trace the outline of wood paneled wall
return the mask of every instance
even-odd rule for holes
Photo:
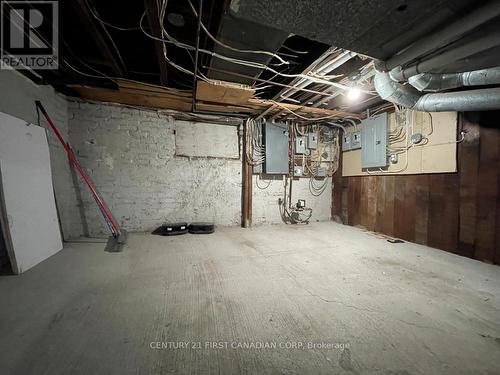
[[[460,114],[459,127],[467,132],[464,141],[458,145],[458,173],[437,174],[346,177],[334,176],[333,202],[332,215],[339,215],[345,224],[360,225],[370,230],[495,264],[500,264],[500,111]]]

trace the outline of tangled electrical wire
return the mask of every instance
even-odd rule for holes
[[[312,216],[312,209],[304,206],[300,206],[298,202],[294,207],[291,203],[292,180],[290,180],[290,190],[287,196],[288,182],[289,177],[285,176],[284,179],[284,194],[283,198],[280,198],[278,203],[279,203],[280,214],[282,219],[284,223],[289,224],[308,224],[310,219]]]
[[[203,23],[199,23],[201,28],[214,43],[228,50],[253,55],[265,55],[270,56],[272,60],[266,64],[246,59],[239,59],[221,53],[200,48],[194,46],[180,41],[171,36],[167,31],[163,22],[165,18],[167,5],[167,0],[163,0],[159,1],[158,11],[157,15],[147,14],[146,9],[142,14],[137,25],[126,26],[116,25],[102,19],[94,6],[89,0],[85,0],[85,3],[93,17],[106,29],[107,27],[124,32],[140,30],[145,36],[151,39],[162,42],[162,51],[163,57],[167,63],[176,69],[188,75],[195,76],[199,79],[208,82],[213,81],[199,71],[194,72],[172,61],[167,55],[166,45],[171,44],[185,50],[194,64],[192,53],[196,51],[200,53],[209,55],[215,58],[227,61],[231,63],[260,69],[268,71],[274,74],[272,79],[278,76],[289,78],[297,78],[306,79],[313,82],[335,87],[342,90],[349,90],[349,86],[339,82],[330,81],[331,77],[318,76],[313,73],[288,74],[286,73],[291,64],[297,64],[296,62],[283,59],[281,56],[292,57],[299,57],[295,55],[307,54],[307,51],[298,51],[284,45],[283,48],[297,54],[293,55],[281,52],[276,53],[263,50],[241,49],[232,46],[222,42],[214,37]],[[87,73],[80,70],[64,60],[67,66],[76,73],[87,77],[103,79],[108,79],[115,83],[115,78],[109,76],[85,64],[86,68],[98,73],[97,75]],[[148,16],[157,16],[161,30],[161,36],[151,34],[144,25],[144,20]],[[198,14],[192,3],[188,0],[191,10],[196,17]],[[286,65],[285,69],[278,71],[269,66],[281,66]],[[121,54],[112,40],[112,42],[117,54]],[[333,48],[332,53],[339,53],[341,50]],[[308,120],[319,120],[319,118],[315,119],[302,118]],[[270,84],[277,84],[277,82],[269,81]],[[184,86],[188,87],[188,85],[183,83],[178,83]],[[107,35],[111,40],[111,35]],[[273,60],[278,62],[271,62]]]
[[[246,129],[246,143],[245,141],[246,149],[245,148],[246,156],[246,160],[248,164],[255,166],[264,164],[265,158],[265,146],[263,142],[263,134],[262,129],[264,120],[257,120],[250,118],[248,118],[245,123]]]
[[[305,200],[299,199],[296,205],[291,203],[292,191],[292,186],[295,178],[306,177],[311,196],[317,197],[323,194],[331,184],[331,178],[338,170],[340,162],[340,128],[344,129],[348,126],[357,126],[352,119],[339,119],[335,122],[325,123],[288,123],[280,124],[280,128],[283,124],[288,130],[288,153],[289,167],[288,171],[284,176],[284,195],[278,200],[280,215],[284,222],[294,224],[302,223],[307,224],[312,217],[313,209],[306,206]],[[265,119],[256,119],[248,118],[245,123],[245,147],[244,151],[246,161],[249,165],[256,166],[264,164],[266,159],[266,150],[264,144],[264,129]],[[315,142],[297,152],[296,147],[297,143],[297,136],[302,137],[304,142]],[[263,190],[269,187],[271,181],[263,184],[260,175],[255,177],[255,184],[258,188]],[[299,173],[295,174],[296,168],[302,168]]]
[[[315,134],[318,140],[318,147],[314,150],[308,150],[309,154],[296,155],[293,151],[291,153],[294,166],[298,163],[303,169],[302,177],[309,177],[309,187],[310,193],[314,196],[320,196],[326,190],[329,185],[330,178],[338,170],[339,166],[340,154],[339,131],[334,126],[345,128],[335,123],[329,123],[327,124],[317,124],[301,125],[295,124],[293,129],[295,134],[304,137]]]

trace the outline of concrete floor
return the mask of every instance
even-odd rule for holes
[[[220,228],[211,236],[158,237],[145,234],[132,234],[126,251],[118,254],[103,253],[103,244],[68,244],[64,250],[21,276],[0,276],[0,374],[236,374],[240,373],[263,374],[445,374],[500,374],[500,268],[414,244],[394,244],[358,229],[331,223],[314,223],[308,226],[265,226],[252,229]],[[309,342],[324,346],[310,349]]]

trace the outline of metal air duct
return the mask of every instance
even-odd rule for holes
[[[484,111],[500,109],[500,88],[491,88],[487,89],[469,90],[465,91],[442,93],[436,93],[423,95],[417,102],[413,109],[420,111],[431,112],[458,111],[464,112],[469,111]]]
[[[420,91],[438,92],[465,86],[479,86],[500,84],[500,67],[496,67],[494,68],[477,70],[469,72],[441,74],[425,73],[419,74],[411,77],[407,80],[411,85]]]
[[[377,72],[374,80],[375,88],[380,97],[383,99],[402,106],[420,111],[432,112],[451,111],[478,111],[495,110],[500,109],[500,88],[493,88],[474,90],[446,93],[427,94],[423,95],[412,86],[401,84],[392,80],[388,74],[383,72]]]

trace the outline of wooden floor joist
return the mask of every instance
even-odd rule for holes
[[[110,102],[135,106],[162,109],[168,109],[186,112],[190,112],[192,108],[192,97],[190,91],[174,89],[126,80],[117,80],[119,89],[112,89],[77,85],[71,86],[82,98],[99,101]],[[238,88],[233,85],[213,84],[205,82],[200,82],[202,89],[197,99],[197,106],[198,110],[234,114],[248,114],[254,116],[258,116],[276,103],[272,101],[253,98],[253,90],[246,88]],[[293,113],[310,118],[339,117],[361,118],[359,114],[327,109],[303,106],[285,103],[278,103],[283,111],[282,115],[293,118]]]

